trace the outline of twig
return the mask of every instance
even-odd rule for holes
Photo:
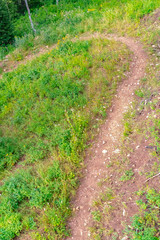
[[[145,182],[149,181],[149,180],[154,178],[160,175],[160,171],[159,173],[147,179]]]

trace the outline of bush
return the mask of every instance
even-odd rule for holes
[[[1,137],[0,135],[0,171],[2,171],[5,167],[7,168],[11,167],[19,160],[21,155],[19,146],[16,142],[18,141],[16,139],[5,137]]]

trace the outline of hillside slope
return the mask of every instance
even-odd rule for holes
[[[58,9],[54,6],[39,9],[33,14],[35,18],[43,13],[46,18],[46,9],[50,9],[49,14],[54,15],[53,10],[58,11],[59,17],[53,29],[53,21],[42,24],[46,30],[45,36],[51,40],[44,49],[42,32],[35,38],[29,34],[18,40],[20,44],[1,62],[2,72],[8,72],[2,74],[0,85],[0,176],[1,182],[0,193],[0,239],[4,240],[15,239],[63,239],[72,235],[73,239],[159,239],[159,214],[157,210],[159,206],[159,153],[159,63],[160,52],[159,43],[159,27],[160,19],[159,10],[153,11],[160,6],[160,2],[152,0],[145,2],[140,0],[132,1],[106,1],[77,6],[73,4],[59,5]],[[17,26],[23,22],[22,28],[26,25],[27,15],[16,21]],[[136,207],[129,211],[135,205],[138,199],[140,208]],[[130,104],[131,108],[125,115],[124,112]],[[60,37],[61,27],[66,30]],[[56,39],[52,38],[56,32]],[[133,217],[132,223],[129,217]]]

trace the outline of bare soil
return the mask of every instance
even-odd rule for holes
[[[86,167],[84,170],[84,177],[81,181],[80,185],[75,198],[72,203],[75,214],[70,220],[68,226],[71,230],[71,237],[66,239],[84,240],[90,239],[90,233],[88,229],[92,226],[92,221],[91,208],[93,202],[102,190],[97,184],[101,178],[108,174],[107,169],[105,165],[111,159],[113,155],[117,154],[117,159],[119,155],[119,149],[117,149],[122,133],[122,120],[124,115],[133,99],[134,91],[139,83],[140,79],[145,76],[145,70],[147,62],[147,56],[141,44],[135,40],[131,38],[119,37],[112,35],[109,36],[104,34],[95,34],[93,35],[80,37],[80,40],[85,40],[98,37],[103,38],[112,39],[126,44],[133,53],[133,57],[132,62],[130,66],[130,71],[127,75],[125,80],[120,84],[117,90],[117,94],[114,99],[106,120],[105,124],[101,126],[99,134],[95,142],[92,147],[88,152],[85,161]],[[112,217],[112,225],[116,232],[120,232],[122,230],[121,221],[120,223],[121,218],[118,214]],[[117,195],[119,191],[123,192],[124,196],[136,189],[133,188],[134,184],[130,186],[126,184],[121,187],[121,189],[117,188]],[[136,205],[130,205],[130,213],[128,213],[129,216],[136,212]],[[139,153],[137,163],[141,164],[140,163],[139,156],[143,161],[146,154],[143,152]],[[112,178],[114,179],[114,175]]]

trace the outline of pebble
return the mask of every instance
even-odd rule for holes
[[[108,153],[107,152],[107,150],[105,149],[101,152],[104,154]]]
[[[124,208],[123,210],[123,215],[124,217],[126,212]]]
[[[127,240],[129,238],[126,236],[121,239],[122,240]]]
[[[113,152],[117,154],[120,153],[120,149],[117,149]]]

